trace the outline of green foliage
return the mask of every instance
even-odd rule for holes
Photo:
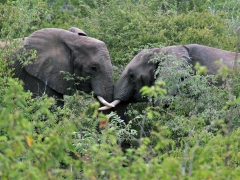
[[[8,91],[5,92],[2,103],[0,119],[1,119],[1,162],[1,167],[0,174],[3,179],[19,179],[23,177],[32,179],[45,178],[50,178],[62,173],[67,175],[68,172],[63,170],[61,171],[56,169],[62,161],[66,162],[71,161],[70,157],[66,156],[66,151],[72,149],[72,145],[69,140],[71,137],[71,133],[63,131],[66,128],[72,128],[73,125],[69,124],[66,118],[62,118],[62,122],[57,125],[54,117],[55,115],[51,113],[49,109],[54,99],[43,98],[39,101],[34,102],[34,101],[30,99],[30,94],[23,92],[22,85],[15,80],[8,79],[8,87],[9,85]]]
[[[234,31],[237,26],[239,14],[233,4],[227,4],[219,0],[219,4],[223,3],[223,7],[214,1],[198,1],[190,0],[178,1],[174,0],[170,1],[145,1],[141,0],[133,1],[126,0],[122,1],[100,1],[96,0],[88,1],[79,1],[69,0],[67,1],[49,1],[47,14],[42,19],[40,27],[59,27],[67,29],[71,26],[76,26],[81,28],[87,32],[91,36],[104,41],[109,49],[113,62],[117,69],[121,72],[123,67],[128,63],[137,52],[133,54],[133,50],[151,43],[153,47],[160,43],[165,46],[170,45],[197,43],[234,51],[235,35]],[[234,18],[228,16],[230,9],[234,9],[233,10]],[[232,28],[227,28],[229,26]]]
[[[114,75],[116,80],[124,67],[141,49],[145,48],[192,43],[197,43],[229,50],[236,50],[236,35],[235,30],[239,23],[239,1],[207,0],[202,1],[192,0],[148,0],[64,0],[60,1],[52,0],[45,1],[13,0],[0,2],[0,19],[1,39],[5,42],[10,41],[10,45],[0,49],[0,179],[153,179],[236,179],[240,176],[239,172],[239,132],[239,75],[222,67],[220,75],[225,77],[228,84],[227,88],[217,87],[210,83],[216,81],[216,76],[201,76],[206,71],[206,67],[196,66],[198,73],[193,76],[192,68],[185,65],[184,71],[175,71],[180,64],[173,64],[172,68],[158,69],[157,73],[172,74],[156,82],[155,86],[142,89],[145,95],[153,96],[156,102],[134,104],[129,107],[130,122],[126,125],[114,112],[105,115],[97,111],[99,105],[93,96],[79,92],[71,96],[64,97],[66,101],[64,108],[56,108],[54,99],[45,96],[32,99],[30,92],[23,92],[22,82],[12,78],[12,70],[8,68],[6,59],[11,60],[11,53],[16,51],[21,44],[22,38],[41,28],[52,27],[67,29],[73,25],[83,29],[88,35],[99,39],[105,42],[109,50],[114,67]],[[130,149],[121,149],[121,144],[129,145]],[[14,38],[20,38],[20,41],[13,41]],[[159,106],[150,106],[157,102]],[[184,81],[178,81],[184,76]],[[172,94],[166,94],[166,90]]]
[[[8,1],[8,2],[4,4],[0,4],[1,15],[0,16],[0,24],[1,34],[0,39],[6,39],[21,38],[28,35],[31,32],[37,30],[40,22],[41,16],[45,16],[45,10],[44,12],[45,3],[42,1],[17,0],[15,1]]]

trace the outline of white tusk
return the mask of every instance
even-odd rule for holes
[[[98,110],[102,111],[100,110],[107,110],[112,108],[108,106],[104,106],[100,108]]]
[[[98,100],[103,104],[106,106],[111,107],[111,108],[116,106],[114,106],[114,105],[107,102],[103,97],[99,96],[97,96]]]
[[[114,106],[112,107],[114,107],[122,101],[119,100],[115,100],[111,103],[110,104]],[[104,106],[98,109],[99,110],[107,110],[113,108],[109,106]]]
[[[114,105],[114,107],[120,103],[122,101],[120,100],[115,100],[111,103],[110,104]]]

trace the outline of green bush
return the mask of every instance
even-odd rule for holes
[[[208,8],[202,8],[205,10],[199,11],[193,9],[187,13],[178,13],[178,8],[172,8],[171,12],[164,10],[163,5],[165,1],[158,5],[159,1],[138,1],[134,2],[126,0],[127,1],[108,1],[98,6],[91,6],[88,16],[80,15],[82,14],[78,12],[79,22],[75,23],[72,23],[72,17],[67,22],[71,25],[75,25],[82,28],[90,35],[104,41],[109,49],[113,64],[119,68],[121,73],[123,67],[130,61],[137,52],[134,53],[133,50],[145,46],[149,44],[153,47],[160,44],[165,46],[172,45],[195,43],[203,44],[229,50],[234,50],[235,34],[232,29],[227,28],[229,21],[224,16],[223,12],[212,13]],[[170,9],[176,2],[168,2]],[[152,7],[159,7],[153,10]],[[197,4],[193,7],[199,7]],[[95,1],[96,4],[99,1]],[[87,6],[90,4],[84,4]]]
[[[46,4],[42,1],[38,1],[34,0],[34,1],[23,0],[19,1],[17,0],[15,1],[8,1],[8,2],[4,4],[0,3],[1,14],[0,17],[0,26],[1,32],[0,39],[5,39],[22,38],[29,35],[33,31],[37,30],[41,21],[41,17],[46,15],[44,9],[45,5]]]

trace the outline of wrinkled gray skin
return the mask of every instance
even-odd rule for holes
[[[121,100],[121,103],[115,107],[115,109],[120,117],[126,121],[127,121],[124,113],[128,104],[130,103],[147,101],[147,99],[142,97],[140,93],[140,89],[144,86],[149,86],[153,85],[154,81],[154,73],[158,65],[150,60],[157,55],[155,54],[174,55],[178,59],[184,59],[193,66],[198,62],[202,65],[207,67],[209,74],[216,74],[220,66],[215,63],[216,60],[222,60],[222,64],[226,65],[230,68],[232,68],[234,64],[236,53],[196,44],[191,44],[183,46],[171,46],[163,48],[159,48],[147,49],[143,50],[132,59],[123,72],[120,77],[115,86],[114,95],[114,100]],[[238,54],[238,59],[240,58],[240,54]],[[219,81],[219,85],[223,82]],[[163,59],[167,61],[169,59]]]
[[[17,59],[13,65],[15,76],[23,81],[25,90],[30,90],[34,96],[40,96],[45,93],[46,95],[57,98],[57,106],[63,106],[63,95],[71,95],[76,90],[84,91],[84,92],[89,93],[93,91],[95,96],[101,96],[107,101],[112,102],[114,83],[112,66],[108,50],[104,42],[90,37],[84,32],[77,28],[73,27],[68,30],[53,28],[47,28],[36,31],[25,40],[24,47],[27,51],[32,50],[37,50],[37,59],[30,64],[22,68],[22,65]],[[68,81],[64,78],[65,74],[59,72],[62,71],[67,72],[75,77],[74,80]],[[90,79],[81,82],[77,77],[90,77]]]

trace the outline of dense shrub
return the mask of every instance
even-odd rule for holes
[[[124,1],[83,1],[79,2],[73,1],[54,1],[47,5],[53,9],[48,10],[48,13],[41,23],[40,27],[61,27],[66,29],[70,26],[76,26],[81,28],[86,31],[89,35],[104,41],[109,49],[114,65],[120,68],[128,63],[133,56],[133,49],[139,48],[148,44],[155,46],[159,44],[166,46],[171,45],[193,43],[197,43],[227,49],[234,50],[234,39],[235,35],[233,30],[226,27],[231,25],[229,21],[234,19],[224,15],[229,12],[223,13],[225,6],[221,9],[216,7],[212,7],[214,3],[207,1],[169,1],[132,1],[126,0]],[[215,8],[214,12],[208,9],[210,7]],[[185,7],[192,7],[190,10]]]

